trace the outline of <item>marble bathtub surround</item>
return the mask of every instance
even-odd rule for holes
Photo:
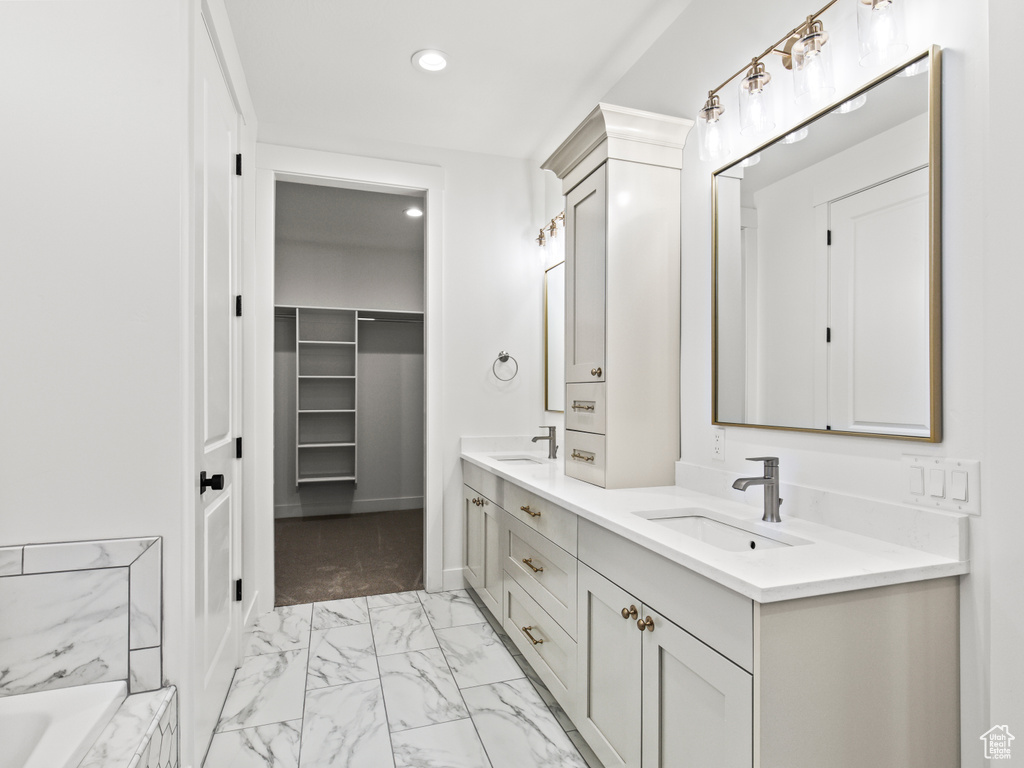
[[[19,575],[22,573],[23,547],[0,547],[0,576]]]
[[[0,677],[0,696],[106,681],[128,680],[131,693],[158,689],[162,685],[161,652],[162,632],[161,543],[158,537],[7,546],[0,548],[0,667],[8,671]]]
[[[233,682],[205,764],[206,768],[359,768],[489,768],[511,764],[501,752],[509,750],[505,740],[528,739],[528,744],[514,747],[511,752],[549,761],[535,764],[602,768],[590,752],[586,762],[562,727],[575,728],[568,719],[558,719],[546,702],[554,699],[522,658],[513,656],[506,648],[500,626],[493,627],[465,590],[435,595],[415,592],[312,604],[308,649],[278,650],[247,657]],[[261,631],[285,622],[285,616],[260,622]],[[266,644],[292,642],[282,633]],[[497,694],[489,688],[507,683],[513,687]],[[521,722],[525,712],[534,722],[529,728]],[[479,615],[476,623],[450,625]]]
[[[128,696],[80,764],[79,768],[178,768],[178,723],[176,689],[171,686],[163,689]]]

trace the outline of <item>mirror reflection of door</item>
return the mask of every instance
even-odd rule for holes
[[[829,203],[830,245],[830,320],[828,416],[830,428],[838,430],[927,435],[929,430],[929,400],[920,394],[929,391],[928,196],[928,168],[922,168]]]

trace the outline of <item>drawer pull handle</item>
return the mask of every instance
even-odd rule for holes
[[[646,630],[654,632],[654,624],[653,620],[649,615],[644,619],[637,619],[637,627],[641,632]]]
[[[571,407],[575,411],[595,411],[595,405],[592,403],[580,403],[579,401],[575,401]]]
[[[528,514],[532,517],[537,517],[541,516],[541,512],[535,512],[531,510],[530,505],[525,505],[520,507],[520,509]]]
[[[591,374],[594,376],[600,377],[602,374],[602,369],[601,367],[597,367],[591,370]]]
[[[534,638],[530,631],[535,627],[532,626],[521,627],[522,631],[533,644],[534,645],[541,644],[545,641],[542,639],[538,639]]]
[[[575,450],[574,450],[571,455],[572,458],[576,460],[589,462],[593,462],[595,458],[593,454],[589,455],[586,455]]]
[[[541,566],[535,566],[532,561],[532,557],[523,559],[521,561],[532,569],[534,573],[543,572],[544,568]]]
[[[635,605],[630,605],[628,609],[624,608],[620,611],[623,619],[638,619],[638,613],[637,609]]]

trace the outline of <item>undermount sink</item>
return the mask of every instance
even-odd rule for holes
[[[503,463],[516,464],[542,464],[543,462],[539,459],[526,456],[495,456],[494,459]]]
[[[805,540],[783,534],[770,537],[718,519],[720,516],[710,510],[698,508],[635,513],[657,524],[723,550],[737,552],[745,552],[786,547],[810,543]]]

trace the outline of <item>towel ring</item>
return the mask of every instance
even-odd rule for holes
[[[492,371],[497,379],[501,381],[512,381],[518,373],[518,363],[515,358],[505,351],[501,351],[492,365]],[[497,369],[498,362],[505,363],[509,361],[510,359],[516,368],[508,378],[504,378],[498,374]]]

